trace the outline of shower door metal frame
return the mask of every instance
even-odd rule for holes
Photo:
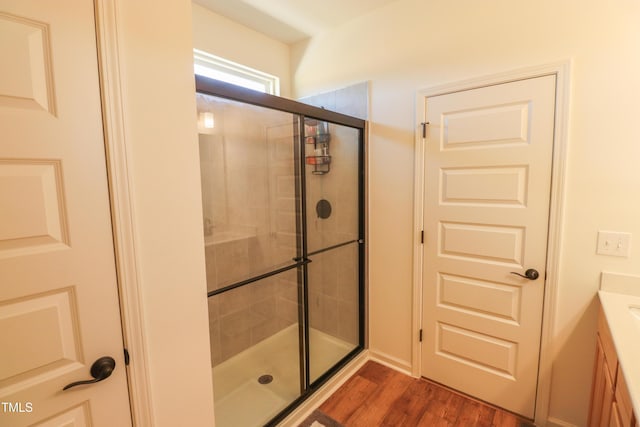
[[[294,129],[296,139],[294,146],[296,160],[295,167],[296,182],[297,212],[296,226],[299,234],[297,256],[293,259],[294,263],[242,281],[208,292],[207,296],[211,297],[293,269],[298,269],[299,309],[299,337],[301,380],[300,395],[266,425],[275,425],[283,419],[365,348],[365,214],[365,131],[366,121],[358,118],[312,106],[288,99],[255,91],[205,77],[195,75],[196,93],[204,94],[289,113],[297,117],[297,129]],[[307,247],[306,185],[304,142],[304,122],[306,118],[315,119],[353,128],[358,130],[358,239],[344,242],[309,253]],[[309,321],[307,264],[312,262],[308,257],[351,244],[358,244],[358,345],[331,368],[311,383],[309,376],[310,370],[309,359]]]

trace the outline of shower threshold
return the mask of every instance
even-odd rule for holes
[[[297,398],[300,394],[298,324],[294,324],[223,362],[213,368],[216,427],[251,427],[264,425]],[[310,327],[310,363],[311,379],[315,380],[319,375],[327,371],[357,346]],[[273,380],[263,385],[259,380],[263,375],[270,375]]]

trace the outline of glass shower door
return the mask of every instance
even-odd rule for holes
[[[361,344],[360,301],[360,259],[362,236],[360,164],[361,158],[360,131],[354,128],[307,118],[305,122],[305,181],[307,248],[309,261],[308,267],[309,367],[309,380],[313,383]]]
[[[300,261],[301,253],[299,186],[299,119],[296,115],[204,94],[197,94],[199,139],[205,248],[215,413],[217,427],[261,426],[265,424],[299,397],[303,385],[301,372],[300,281],[304,263]]]
[[[245,90],[198,76],[196,80],[205,251],[216,425],[239,427],[275,425],[352,357],[364,347],[363,262],[364,258],[363,193],[363,120],[280,98]]]

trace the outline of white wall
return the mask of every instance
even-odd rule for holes
[[[291,93],[290,64],[290,47],[285,44],[215,13],[193,2],[193,47],[223,58],[279,77],[280,81],[281,96],[289,98]]]
[[[214,425],[212,387],[209,352],[208,321],[203,243],[200,185],[191,31],[191,4],[189,0],[166,2],[160,7],[150,0],[142,1],[116,0],[119,60],[122,83],[122,105],[124,116],[124,131],[134,214],[135,244],[138,282],[140,287],[144,320],[143,329],[151,390],[153,426],[193,426]],[[131,354],[134,362],[143,356]]]
[[[399,0],[345,25],[294,47],[292,53],[294,92],[296,98],[365,80],[371,80],[371,125],[369,177],[370,217],[370,346],[404,366],[411,363],[412,220],[413,188],[414,99],[417,90],[455,81],[563,60],[572,59],[566,212],[562,241],[559,293],[554,333],[557,355],[553,368],[550,419],[586,426],[595,339],[596,294],[602,269],[640,275],[640,167],[640,131],[635,118],[640,109],[635,107],[640,90],[640,3],[633,0],[594,1],[564,0],[517,1],[435,0]],[[596,235],[598,229],[632,232],[635,240],[630,259],[595,255]]]

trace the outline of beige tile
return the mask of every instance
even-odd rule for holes
[[[208,305],[208,309],[209,317],[210,321],[214,320],[216,321],[218,320],[220,315],[219,312],[219,303],[218,296],[215,296],[207,298]]]
[[[268,319],[256,326],[251,329],[251,341],[252,345],[254,345],[265,339],[270,337],[281,330],[283,328],[279,319],[274,317]]]
[[[359,290],[357,254],[357,245],[353,245],[355,246],[345,251],[345,257],[339,260],[337,264],[338,299],[346,301],[358,302]]]
[[[216,253],[213,245],[211,245],[206,247],[205,252],[205,266],[206,270],[207,290],[210,291],[214,290],[218,288],[217,272],[216,263]]]
[[[338,327],[337,336],[345,341],[355,345],[358,343],[358,330],[359,326],[358,319],[358,305],[352,302],[338,301]]]
[[[281,330],[292,325],[292,324],[296,324],[298,323],[298,319],[294,320],[287,320],[282,318],[278,318],[279,329]]]
[[[297,303],[281,297],[276,298],[276,308],[279,318],[291,323],[298,322],[299,312],[299,306]]]
[[[247,331],[233,335],[227,335],[221,334],[220,342],[221,354],[221,359],[222,361],[226,360],[231,357],[236,355],[251,346],[250,331],[246,330]]]
[[[298,303],[298,287],[297,282],[289,280],[282,279],[279,281],[278,292],[278,296],[286,300],[296,303]]]
[[[285,137],[274,141],[275,147],[272,158],[276,161],[279,161],[291,163],[294,159],[294,141],[292,137]]]
[[[293,134],[293,128],[294,124],[293,117],[292,114],[285,123],[281,123],[272,125],[267,128],[267,139],[271,140],[276,139],[282,139],[287,137],[291,138]]]
[[[251,305],[249,309],[254,313],[258,314],[265,319],[275,318],[277,313],[276,308],[276,297],[275,293],[267,298],[261,299],[256,298],[256,302]]]
[[[323,281],[323,273],[322,256],[312,256],[312,262],[308,266],[308,273],[307,277],[308,281],[308,288],[310,292],[323,293],[323,287],[322,285]]]
[[[338,281],[338,300],[348,302],[358,303],[359,295],[359,284],[357,278],[358,277],[341,276]]]
[[[222,361],[222,352],[221,347],[220,334],[219,323],[216,321],[210,322],[209,327],[210,343],[211,359],[212,367],[215,366]]]
[[[310,292],[308,298],[308,307],[309,319],[310,327],[323,331],[324,331],[324,321],[325,319],[323,311],[324,311],[324,299],[321,293],[317,292]]]
[[[283,175],[277,177],[276,194],[277,198],[292,198],[293,195],[295,195],[295,177],[292,175]]]
[[[220,317],[220,326],[221,338],[241,335],[263,322],[265,317],[248,308],[226,315]]]
[[[282,248],[286,248],[294,252],[297,248],[297,235],[294,233],[276,232],[276,239],[278,247]]]
[[[252,296],[249,287],[242,287],[220,294],[214,298],[218,298],[219,310],[220,315],[223,316],[245,309],[251,305],[252,301]]]
[[[290,212],[280,211],[276,213],[277,220],[276,223],[277,230],[275,231],[288,233],[295,234],[297,230],[297,220],[295,212]]]
[[[296,201],[295,194],[284,196],[277,196],[275,210],[279,212],[286,212],[295,213],[297,203]]]
[[[323,302],[322,313],[323,318],[322,323],[323,326],[322,331],[334,336],[338,335],[338,300],[334,298],[323,296],[322,298]]]

